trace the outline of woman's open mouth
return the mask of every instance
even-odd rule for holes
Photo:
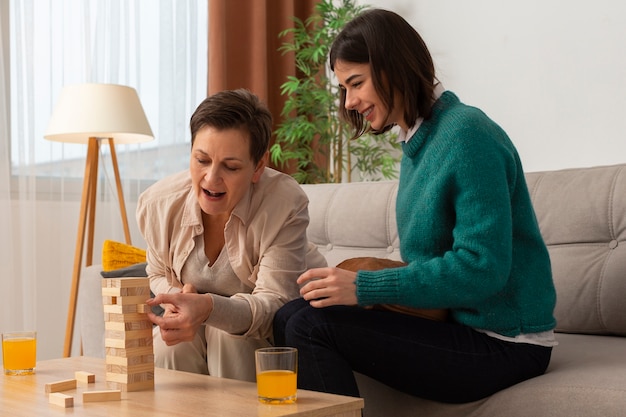
[[[371,107],[367,109],[361,115],[367,120],[369,120],[369,117],[373,111],[373,110],[375,108]]]
[[[204,194],[212,198],[217,198],[221,197],[227,193],[223,192],[216,192],[204,189],[203,190]]]

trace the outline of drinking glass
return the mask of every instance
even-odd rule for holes
[[[3,363],[4,371],[5,375],[30,375],[35,373],[36,355],[36,331],[19,331],[17,332],[10,332],[2,333],[2,341]]]
[[[296,402],[297,392],[297,349],[290,347],[269,347],[267,348],[260,348],[255,351],[258,398],[260,402],[270,404],[288,404]]]

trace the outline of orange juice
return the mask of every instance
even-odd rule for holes
[[[3,357],[3,361],[5,373],[10,375],[15,374],[33,374],[36,362],[36,338],[9,338],[3,337],[2,343]]]
[[[257,374],[257,386],[259,399],[264,402],[293,402],[296,400],[297,384],[297,376],[295,372],[288,370],[273,370],[269,371],[265,371]]]

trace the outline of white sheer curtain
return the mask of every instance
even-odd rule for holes
[[[194,109],[206,95],[207,27],[207,1],[189,0],[47,0],[11,0],[2,2],[0,34],[3,40],[1,62],[11,64],[0,68],[0,97],[5,98],[0,104],[0,267],[3,292],[1,331],[34,327],[38,332],[39,359],[61,356],[78,221],[79,201],[87,146],[46,141],[43,137],[52,109],[63,85],[88,82],[122,84],[136,88],[155,136],[155,141],[145,144],[116,147],[133,243],[140,247],[143,241],[136,229],[134,212],[137,195],[148,185],[166,175],[187,167],[189,151],[188,120]],[[124,240],[108,152],[101,154],[94,251],[94,264],[99,262],[103,239]]]
[[[0,68],[0,279],[2,283],[3,302],[1,303],[0,331],[7,331],[13,329],[33,328],[35,323],[34,302],[34,294],[35,280],[28,263],[15,262],[22,239],[17,238],[21,228],[19,224],[15,224],[13,214],[16,210],[11,197],[10,166],[9,98],[8,83],[9,67],[8,54],[9,44],[7,35],[9,22],[8,15],[8,3],[3,1],[0,5]],[[26,236],[33,232],[26,226],[22,230]],[[25,211],[33,209],[24,204]],[[25,184],[24,189],[29,188]]]

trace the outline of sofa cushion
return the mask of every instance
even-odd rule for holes
[[[364,182],[333,184],[309,184],[301,186],[309,197],[309,206],[310,222],[307,232],[309,240],[318,246],[319,250],[326,258],[329,265],[333,266],[348,258],[367,256],[400,260],[398,232],[396,226],[395,203],[398,185],[397,181],[382,181],[380,182]]]
[[[103,278],[112,278],[135,277],[147,277],[146,268],[148,262],[141,262],[126,267],[108,271],[102,270],[100,273]]]
[[[555,314],[557,321],[557,331],[573,333],[626,335],[626,223],[626,164],[606,167],[580,168],[527,174],[526,176],[542,235],[549,249],[557,295]]]
[[[365,398],[365,417],[378,416],[411,417],[418,415],[434,417],[449,417],[460,416],[483,417],[501,416],[514,417],[539,416],[620,416],[626,408],[626,389],[624,384],[626,372],[626,361],[622,360],[625,345],[624,338],[609,336],[566,334],[556,334],[556,338],[559,343],[553,350],[551,363],[544,375],[522,382],[479,401],[461,404],[445,404],[414,397],[400,392],[360,374],[356,374],[361,396]]]

